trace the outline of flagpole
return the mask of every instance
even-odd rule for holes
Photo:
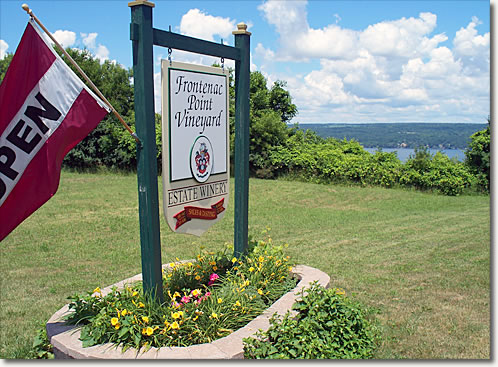
[[[88,83],[94,91],[104,102],[111,110],[121,123],[136,141],[139,144],[140,140],[136,134],[132,130],[120,115],[111,104],[94,84],[80,67],[57,41],[41,22],[34,14],[27,4],[22,4],[22,8],[32,17],[43,30],[64,54],[72,64]]]

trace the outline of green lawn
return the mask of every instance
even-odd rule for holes
[[[383,343],[376,358],[442,359],[453,358],[490,359],[490,196],[450,197],[404,190],[321,185],[307,183],[250,179],[249,233],[257,238],[266,227],[270,227],[273,240],[278,243],[289,243],[289,253],[297,263],[309,265],[327,272],[331,277],[331,286],[343,288],[366,307],[374,309],[383,329]],[[65,304],[68,296],[106,286],[141,272],[136,175],[82,174],[63,172],[58,193],[0,243],[2,277],[0,305],[0,358],[25,358],[37,330],[57,310]],[[195,257],[201,245],[217,250],[233,239],[233,194],[225,217],[201,237],[172,234],[161,214],[162,262]]]

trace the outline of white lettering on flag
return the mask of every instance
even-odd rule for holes
[[[19,180],[26,167],[52,134],[60,125],[83,88],[82,82],[69,73],[70,69],[60,59],[56,59],[50,68],[28,96],[22,107],[0,137],[0,146],[3,152],[9,152],[4,147],[10,149],[16,158],[9,166],[10,178],[8,175],[4,181],[6,188],[0,200],[0,205],[4,202],[15,185]],[[52,116],[59,116],[55,120],[39,115],[44,112],[50,112],[51,108],[55,109]],[[32,110],[31,116],[39,119],[38,124],[29,116]],[[23,142],[28,145],[28,149],[23,149]],[[0,151],[0,157],[7,159]],[[15,179],[10,179],[15,174],[11,172],[16,172]],[[39,101],[41,100],[45,107]]]

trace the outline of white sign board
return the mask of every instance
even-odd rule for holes
[[[216,222],[222,218],[228,205],[229,181],[229,82],[228,71],[220,68],[174,62],[162,59],[162,141],[163,151],[162,155],[163,173],[163,204],[164,214],[170,227],[174,232],[200,235]]]

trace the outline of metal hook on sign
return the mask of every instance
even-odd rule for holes
[[[171,59],[172,49],[170,48],[168,48],[168,59],[171,67],[172,63],[172,57]]]
[[[221,67],[224,72],[224,57],[221,57]],[[223,46],[223,39],[221,39],[221,43]]]

